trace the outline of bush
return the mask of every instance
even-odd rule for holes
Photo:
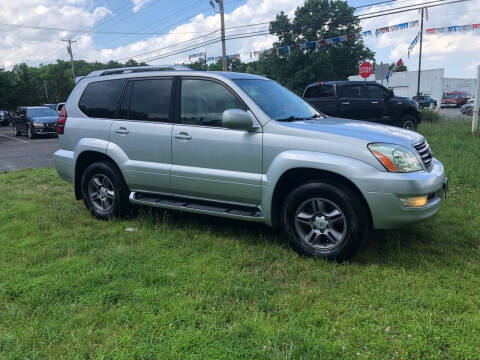
[[[440,115],[438,111],[438,108],[437,110],[433,110],[428,108],[423,108],[425,109],[421,109],[422,119],[422,121],[429,123],[435,123],[440,121]]]

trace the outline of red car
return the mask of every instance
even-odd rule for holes
[[[470,93],[463,91],[454,91],[445,93],[441,101],[441,107],[449,107],[447,106],[459,107],[465,104],[471,97]]]

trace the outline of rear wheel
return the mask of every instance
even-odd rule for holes
[[[368,236],[369,229],[368,210],[360,199],[351,191],[328,183],[315,182],[302,185],[292,192],[285,201],[282,213],[282,227],[293,249],[301,255],[324,258],[328,260],[344,261],[348,259],[357,251]]]
[[[408,115],[404,115],[402,119],[401,127],[408,130],[415,131],[417,126],[415,116],[406,114]]]
[[[107,219],[113,217],[124,217],[128,215],[130,210],[129,195],[129,191],[119,170],[112,164],[108,162],[97,162],[88,166],[84,172],[81,182],[81,189],[83,202],[92,215],[100,219]]]

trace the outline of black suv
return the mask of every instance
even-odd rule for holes
[[[33,138],[39,135],[57,135],[56,124],[57,124],[58,116],[57,112],[48,107],[19,107],[16,112],[14,122],[13,124],[15,136],[19,136],[23,133],[27,135],[29,138]]]
[[[306,100],[318,110],[330,116],[367,121],[398,126],[413,131],[421,120],[421,116],[418,103],[408,98],[395,96],[392,91],[382,86],[375,82],[359,81],[331,81],[327,82],[318,82],[307,86],[302,97]]]

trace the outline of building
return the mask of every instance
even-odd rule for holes
[[[421,82],[420,91],[422,94],[429,95],[440,104],[443,94],[450,91],[467,91],[475,98],[476,86],[476,79],[446,78],[444,75],[444,69],[421,70]],[[387,83],[384,79],[383,84],[394,91],[395,95],[399,96],[412,98],[417,92],[417,87],[418,71],[407,71],[403,72],[394,72]],[[359,74],[353,76],[349,76],[348,80],[362,80]],[[366,80],[371,81],[375,81],[375,75],[373,74]],[[377,83],[382,83],[378,79]]]

